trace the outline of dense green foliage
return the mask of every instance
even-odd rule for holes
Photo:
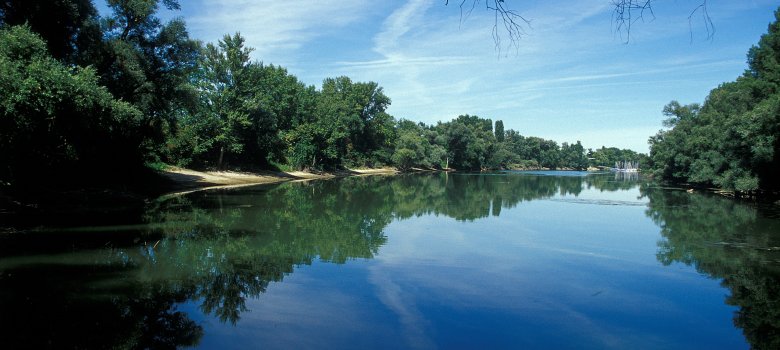
[[[663,113],[668,119],[663,122],[671,130],[664,130],[649,139],[654,174],[667,180],[741,191],[751,191],[759,189],[777,190],[780,186],[780,77],[780,9],[775,13],[776,21],[769,26],[769,30],[748,53],[748,69],[736,81],[725,83],[710,92],[703,105],[693,104],[684,106],[674,100],[664,108]]]
[[[92,0],[58,0],[40,1],[18,0],[5,0],[0,2],[0,24],[7,25],[27,25],[44,39],[50,54],[57,59],[72,63],[80,61],[80,57],[85,56],[87,51],[93,50],[100,40],[101,32],[96,10],[92,4]]]
[[[91,0],[50,0],[35,2],[10,0],[0,2],[0,31],[3,39],[0,93],[2,100],[0,159],[2,183],[15,186],[36,181],[31,175],[55,171],[72,175],[70,182],[98,169],[118,170],[130,176],[148,164],[172,164],[202,168],[287,169],[336,169],[346,167],[395,166],[403,170],[415,168],[472,170],[493,169],[585,169],[589,164],[583,146],[524,136],[511,129],[505,131],[503,122],[467,115],[431,126],[397,119],[385,112],[392,101],[377,82],[356,82],[345,76],[324,79],[320,88],[305,85],[283,68],[252,60],[241,34],[226,35],[216,43],[203,44],[190,38],[183,20],[178,18],[165,22],[156,16],[161,7],[176,11],[180,6],[177,0],[108,0],[109,15],[99,16]]]
[[[178,0],[109,0],[108,4],[112,11],[111,15],[101,19],[103,26],[103,38],[99,50],[84,59],[85,63],[97,67],[102,83],[118,98],[131,103],[143,113],[142,125],[144,134],[144,156],[149,160],[155,161],[162,157],[166,140],[176,132],[178,116],[191,111],[197,103],[196,94],[191,83],[191,76],[195,70],[200,54],[200,44],[189,38],[184,21],[178,18],[164,24],[156,16],[160,3],[170,9],[178,9]]]
[[[588,151],[589,163],[593,166],[610,167],[614,167],[616,162],[638,162],[641,166],[648,163],[647,155],[635,152],[636,151],[625,149],[620,149],[613,147],[609,147],[609,148],[602,146],[602,148]]]
[[[165,140],[175,133],[178,117],[196,102],[188,81],[199,53],[199,43],[189,39],[183,20],[174,20],[164,25],[155,16],[160,2],[169,8],[178,8],[176,0],[153,1],[137,0],[108,2],[113,14],[104,18],[99,18],[91,0],[50,0],[41,2],[7,1],[0,6],[0,28],[3,38],[3,83],[0,87],[0,95],[4,99],[2,121],[3,144],[0,155],[3,159],[2,181],[17,186],[33,183],[48,172],[57,171],[59,176],[48,182],[93,181],[87,177],[94,170],[117,171],[113,182],[123,183],[143,169],[143,162],[158,160],[163,154]],[[28,26],[12,26],[29,22]]]
[[[498,169],[566,169],[583,170],[590,166],[607,165],[613,166],[614,162],[626,160],[636,161],[640,160],[640,155],[633,151],[602,147],[602,151],[586,152],[579,140],[574,144],[565,143],[558,145],[555,141],[534,137],[525,137],[511,129],[502,132],[504,123],[499,120],[495,122],[495,129],[491,125],[491,120],[467,115],[462,115],[452,121],[431,126],[404,120],[398,122],[397,130],[396,149],[392,159],[394,164],[401,169],[416,167],[423,168],[435,168],[450,167],[463,170]],[[601,164],[587,158],[595,153],[595,161],[602,160]]]
[[[58,172],[79,166],[91,171],[95,167],[117,171],[121,174],[131,164],[140,162],[139,146],[142,139],[140,129],[142,113],[130,104],[118,100],[105,88],[98,84],[98,77],[92,68],[70,68],[48,55],[45,42],[26,27],[18,26],[0,32],[0,93],[0,172],[0,177],[4,181],[23,184],[32,184],[50,172]]]

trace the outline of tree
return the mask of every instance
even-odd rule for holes
[[[189,38],[184,21],[178,17],[165,24],[155,16],[161,4],[172,11],[180,8],[177,0],[107,0],[108,6],[113,12],[102,20],[104,38],[101,48],[85,59],[85,63],[94,65],[101,77],[101,84],[105,86],[117,97],[132,104],[144,113],[144,145],[150,158],[156,158],[161,155],[163,142],[177,128],[177,119],[181,114],[191,111],[197,103],[197,93],[189,80],[196,69],[200,52],[200,43]]]
[[[513,164],[517,163],[520,159],[516,154],[512,153],[509,147],[506,143],[501,142],[495,144],[491,153],[488,158],[487,167],[494,169],[508,169]]]
[[[306,86],[293,75],[289,74],[286,69],[280,66],[259,64],[250,69],[250,74],[247,78],[251,92],[258,102],[261,113],[257,114],[251,119],[252,124],[245,135],[246,143],[245,155],[255,155],[245,161],[261,166],[266,166],[270,162],[284,162],[284,153],[287,146],[284,141],[284,133],[304,123],[312,123],[315,119],[317,96],[314,86]]]
[[[327,130],[329,154],[333,157],[328,160],[330,166],[340,166],[344,162],[351,166],[368,166],[378,163],[388,163],[391,152],[395,120],[385,112],[391,101],[384,93],[382,88],[376,82],[354,82],[348,77],[342,76],[335,78],[324,79],[317,106],[318,122],[323,130]]]
[[[498,119],[495,123],[495,138],[498,143],[503,142],[505,138],[504,125],[502,121]]]
[[[41,0],[37,1],[23,0],[2,0],[0,4],[0,25],[10,26],[27,24],[31,31],[38,33],[46,43],[49,53],[56,59],[69,63],[78,63],[86,51],[94,50],[101,40],[101,31],[97,12],[91,0]]]
[[[262,112],[250,89],[252,81],[248,79],[251,70],[257,69],[256,65],[250,62],[250,53],[252,49],[244,47],[244,38],[238,33],[233,35],[226,35],[215,45],[210,43],[206,45],[199,65],[198,88],[200,95],[200,107],[191,123],[199,139],[193,149],[200,153],[195,157],[217,158],[213,163],[205,160],[204,164],[214,164],[221,169],[226,157],[241,154],[245,147],[244,132],[252,126],[252,116]]]
[[[450,166],[460,170],[479,170],[488,166],[488,160],[494,149],[495,139],[493,132],[493,124],[491,120],[469,115],[462,115],[452,121],[438,126],[439,132],[445,136],[445,147],[448,152]]]
[[[561,152],[561,160],[562,166],[568,168],[578,170],[584,170],[588,167],[587,159],[585,155],[584,149],[580,141],[578,141],[574,144],[569,144],[565,142],[561,145],[560,154]]]
[[[780,140],[780,68],[777,62],[780,55],[780,8],[775,13],[776,21],[770,25],[768,31],[748,53],[748,70],[734,82],[725,83],[712,90],[702,106],[695,105],[682,106],[674,100],[664,108],[663,113],[670,118],[663,122],[671,130],[663,130],[649,139],[651,150],[650,154],[655,174],[668,181],[689,183],[701,186],[713,186],[736,191],[774,190],[780,187]]]
[[[640,162],[640,168],[643,164],[639,161],[643,159],[641,155],[634,151],[629,149],[621,149],[614,147],[608,147],[602,146],[601,148],[589,152],[590,162],[590,166],[614,167],[616,162],[622,162],[626,161],[631,162]]]
[[[683,106],[677,101],[672,101],[663,108],[662,114],[669,118],[663,121],[663,125],[666,127],[673,127],[681,121],[691,120],[697,116],[701,108],[699,104],[692,104]]]
[[[561,156],[557,142],[550,140],[543,140],[540,144],[540,148],[539,163],[542,167],[550,169],[558,169],[561,165]]]
[[[328,145],[328,132],[322,124],[318,123],[303,123],[298,125],[291,130],[285,132],[283,140],[286,146],[285,155],[288,164],[297,169],[315,169],[321,166],[324,161],[338,159],[334,149]]]
[[[103,87],[98,84],[98,77],[92,68],[70,68],[50,56],[47,51],[46,43],[26,26],[17,26],[0,30],[0,90],[0,181],[21,187],[35,183],[40,177],[58,173],[57,179],[47,179],[47,183],[77,179],[95,169],[109,170],[117,177],[130,176],[135,169],[141,165],[140,142],[140,128],[141,112],[128,103],[116,99]]]
[[[401,120],[397,123],[396,130],[395,149],[392,155],[391,159],[393,163],[398,169],[403,171],[415,167],[427,168],[436,167],[441,167],[441,159],[442,155],[440,152],[441,147],[434,147],[430,141],[430,137],[426,137],[426,132],[424,124],[417,124],[408,120]]]

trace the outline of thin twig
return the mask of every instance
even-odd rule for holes
[[[689,25],[689,29],[691,38],[691,42],[693,42],[693,36],[692,19],[695,14],[700,11],[704,24],[704,26],[707,32],[706,40],[710,40],[714,37],[715,31],[714,24],[709,14],[707,3],[707,0],[702,0],[702,2],[692,11],[688,17]]]
[[[620,34],[622,39],[623,32],[625,31],[626,35],[625,43],[630,42],[630,35],[633,24],[638,21],[644,21],[646,11],[652,17],[651,21],[655,19],[655,15],[652,6],[652,0],[613,0],[614,9],[612,15],[613,25],[615,26],[614,30]]]
[[[527,34],[526,27],[531,29],[531,22],[516,11],[507,7],[505,0],[485,0],[485,10],[493,12],[494,18],[494,23],[492,29],[492,36],[495,44],[496,50],[500,53],[502,49],[502,32],[505,32],[510,41],[507,47],[514,47],[519,50],[519,42],[521,38]],[[471,0],[471,6],[468,5],[469,0],[461,0],[459,5],[461,25],[471,14],[476,7],[482,0]],[[449,4],[449,0],[445,0],[445,6]]]
[[[655,0],[612,0],[614,7],[612,15],[612,20],[615,32],[619,33],[622,41],[625,31],[625,43],[630,42],[631,32],[634,24],[640,20],[644,22],[646,13],[652,17],[651,21],[655,19],[655,14],[653,10],[653,4]],[[714,38],[715,29],[714,24],[708,10],[708,5],[707,0],[700,0],[699,5],[695,7],[688,17],[691,40],[693,42],[693,26],[692,21],[695,14],[700,13],[704,22],[708,40]]]

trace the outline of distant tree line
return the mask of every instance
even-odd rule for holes
[[[590,166],[605,167],[614,167],[617,162],[627,162],[638,163],[640,167],[649,163],[648,155],[641,153],[639,153],[629,149],[621,149],[614,147],[606,147],[602,146],[602,148],[594,150],[590,150],[587,152]]]
[[[703,103],[686,105],[673,101],[664,107],[663,113],[667,118],[663,124],[670,129],[660,131],[649,139],[651,163],[654,175],[669,181],[689,183],[700,186],[712,186],[737,191],[780,190],[780,77],[780,9],[775,12],[776,21],[769,25],[768,33],[762,36],[758,44],[750,49],[747,55],[748,69],[733,82],[724,83],[712,90]]]
[[[504,130],[502,122],[464,114],[449,122],[426,125],[396,118],[385,112],[392,101],[376,82],[356,82],[347,77],[326,78],[319,89],[301,82],[284,68],[250,60],[251,51],[240,34],[226,35],[216,43],[204,44],[190,38],[183,20],[175,19],[165,23],[156,16],[160,8],[179,9],[178,0],[107,0],[112,14],[99,16],[91,0],[52,0],[42,1],[10,0],[0,2],[0,181],[6,185],[33,184],[55,172],[65,181],[113,170],[113,183],[136,177],[145,164],[164,163],[203,168],[282,169],[329,169],[391,165],[402,169],[421,168],[471,170],[509,168],[585,169],[589,165],[608,165],[612,162],[591,159],[579,141],[571,144],[523,136],[513,130]]]

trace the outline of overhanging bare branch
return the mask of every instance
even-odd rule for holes
[[[691,36],[691,41],[693,41],[693,27],[692,22],[694,17],[698,12],[703,21],[705,29],[707,33],[707,40],[712,39],[715,33],[715,28],[709,13],[707,4],[707,0],[703,0],[690,14],[688,17]]]
[[[625,32],[625,41],[626,43],[630,41],[631,30],[634,23],[638,21],[645,21],[645,15],[649,15],[651,20],[655,20],[655,15],[652,8],[652,0],[613,0],[614,10],[613,8],[612,19],[615,31],[620,34],[622,39],[622,37]]]
[[[519,43],[521,38],[527,34],[526,28],[531,29],[531,21],[522,16],[520,13],[507,7],[505,0],[484,0],[485,10],[493,12],[494,20],[492,31],[492,36],[495,44],[496,50],[500,53],[503,47],[502,43],[505,38],[510,39],[507,48],[512,48],[519,49]],[[461,0],[459,6],[461,13],[461,23],[466,18],[468,18],[475,8],[479,5],[482,0]],[[449,5],[449,0],[445,0],[445,5]]]
[[[612,0],[614,6],[612,15],[612,19],[614,30],[620,34],[622,39],[625,34],[625,43],[630,42],[631,31],[634,24],[639,21],[644,22],[647,17],[650,21],[655,20],[655,15],[653,11],[653,5],[656,0]],[[693,40],[693,20],[696,15],[700,15],[707,33],[707,39],[711,39],[715,32],[714,24],[709,14],[707,0],[700,0],[699,5],[695,7],[688,17],[691,36],[691,40]]]
[[[507,6],[508,0],[484,0],[484,5],[486,10],[492,12],[494,19],[492,34],[496,49],[500,53],[503,48],[502,44],[507,37],[510,41],[505,47],[519,49],[521,38],[527,34],[527,30],[531,28],[531,21]],[[630,40],[632,28],[637,22],[646,20],[651,21],[655,19],[653,7],[656,0],[611,0],[613,5],[612,18],[613,28],[627,44]],[[699,16],[703,22],[709,40],[714,36],[715,28],[708,7],[708,0],[698,0],[698,5],[690,13],[688,17],[691,36],[693,41],[693,22]],[[461,24],[481,4],[483,0],[458,0],[461,13]],[[449,4],[449,0],[445,0],[445,6]]]

